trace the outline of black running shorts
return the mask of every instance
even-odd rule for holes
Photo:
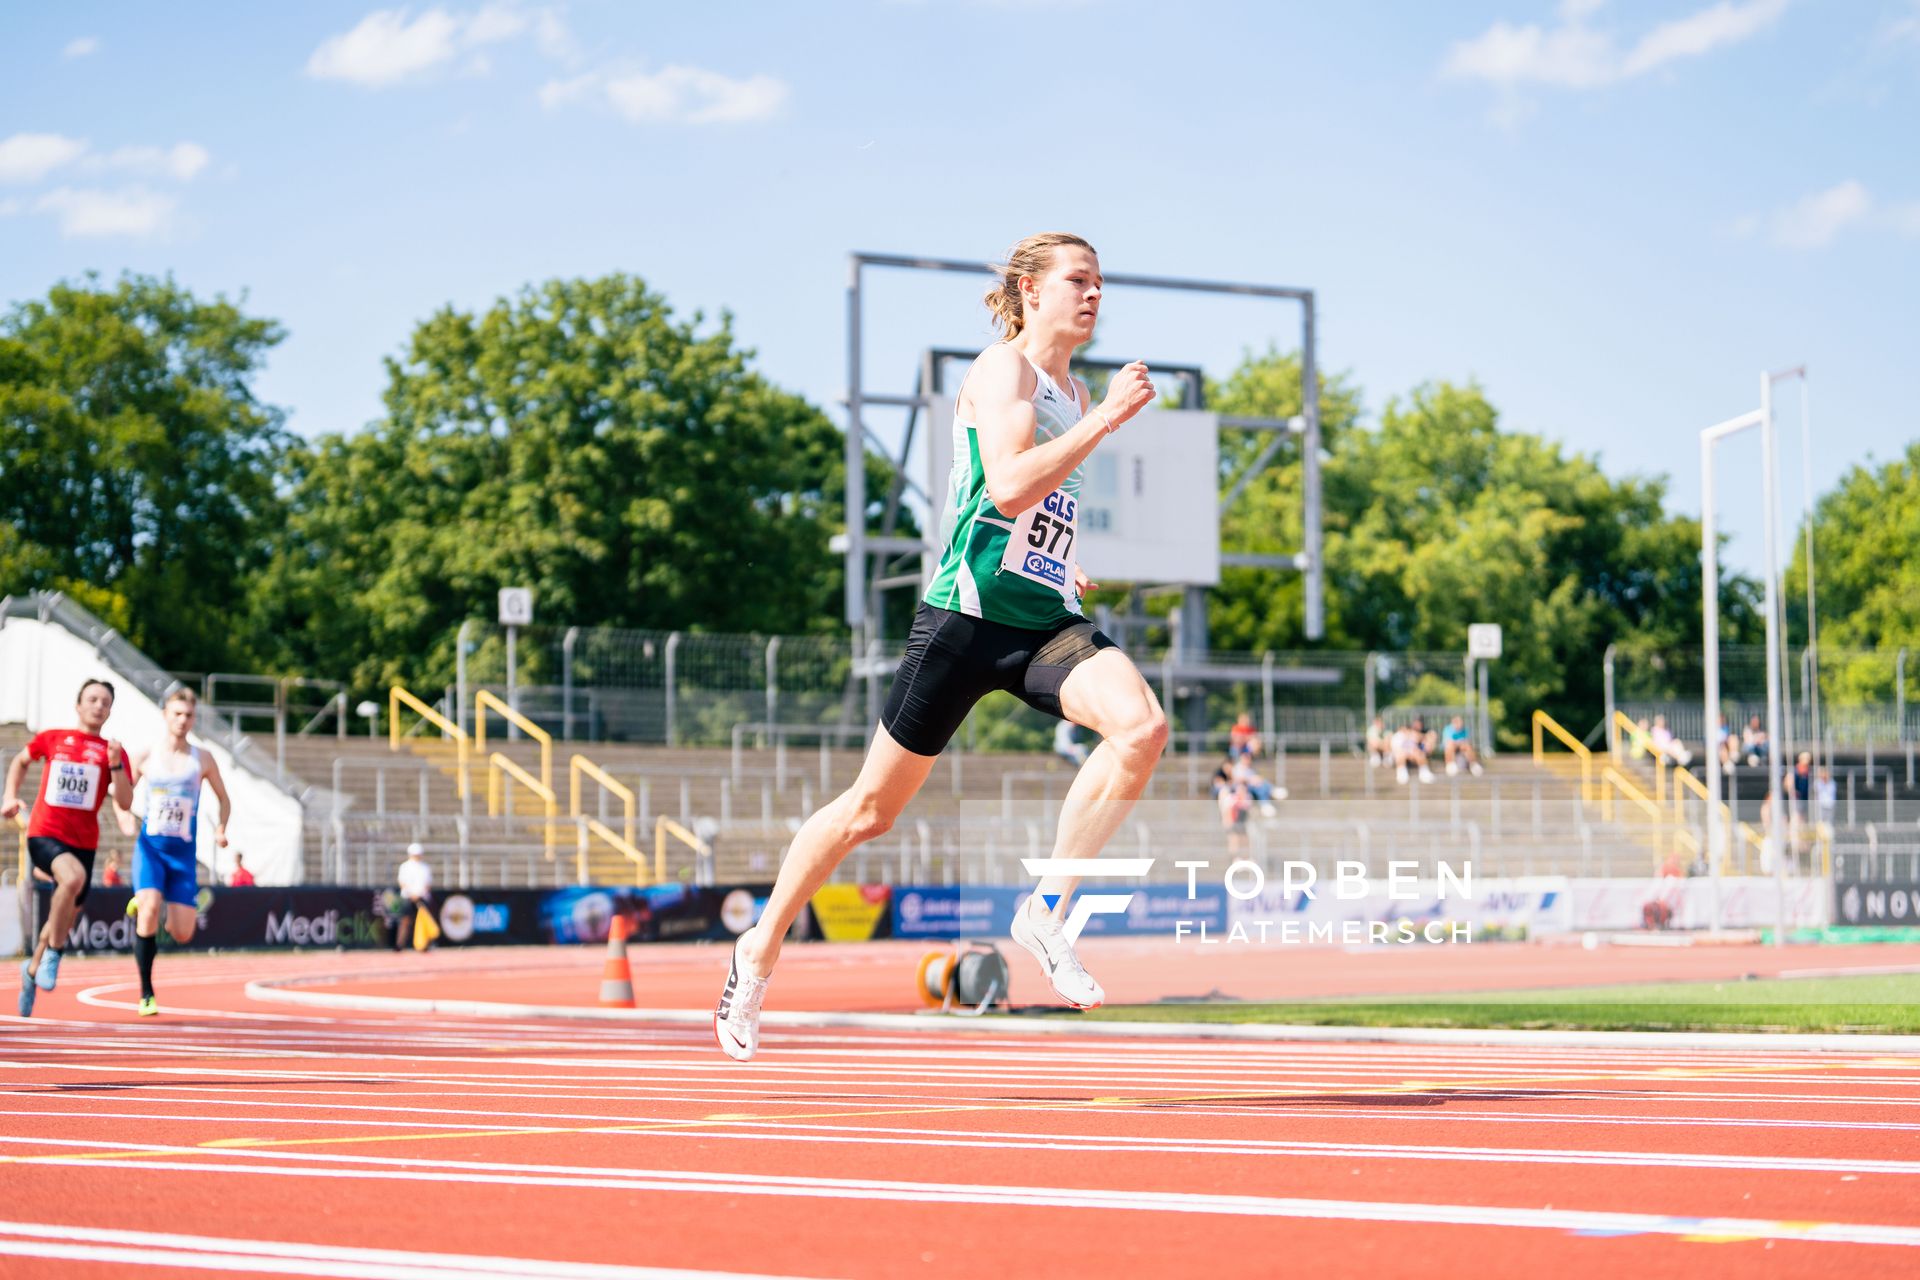
[[[52,878],[54,861],[63,854],[71,855],[81,862],[85,873],[75,904],[85,903],[90,888],[96,854],[96,849],[76,847],[51,836],[33,836],[28,838],[28,853],[32,865]]]
[[[1048,716],[1063,718],[1058,693],[1069,671],[1101,650],[1117,646],[1087,620],[1076,617],[1049,631],[1018,628],[921,603],[880,720],[892,739],[915,755],[938,756],[979,699],[994,690],[1005,690]]]

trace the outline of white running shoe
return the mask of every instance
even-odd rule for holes
[[[1397,767],[1396,776],[1398,784],[1406,784],[1409,780],[1409,774],[1406,765],[1402,764]]]
[[[1470,769],[1473,776],[1478,777],[1483,775],[1484,769],[1479,763],[1475,762],[1470,764]]]
[[[1449,760],[1445,766],[1445,773],[1449,776],[1456,776],[1460,770],[1457,762]]]
[[[1426,766],[1422,766],[1419,771],[1419,779],[1424,784],[1430,784],[1435,782],[1435,778],[1430,769]]]
[[[737,940],[728,977],[714,1017],[714,1031],[720,1047],[733,1060],[743,1062],[750,1060],[757,1050],[761,1007],[769,983],[768,979],[747,977],[739,969]]]
[[[1010,931],[1011,939],[1032,953],[1040,963],[1055,994],[1076,1009],[1098,1008],[1104,1001],[1104,991],[1082,965],[1064,931],[1064,926],[1044,906],[1036,893],[1015,915]]]

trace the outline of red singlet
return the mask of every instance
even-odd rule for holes
[[[29,837],[52,837],[78,849],[96,849],[99,842],[98,814],[106,799],[111,780],[107,740],[79,729],[43,731],[28,743],[29,758],[44,761],[38,796],[29,821]]]

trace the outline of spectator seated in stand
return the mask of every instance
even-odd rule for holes
[[[1768,736],[1762,724],[1760,715],[1752,715],[1741,736],[1741,750],[1749,767],[1759,767],[1766,752]]]
[[[1439,751],[1439,735],[1427,726],[1423,716],[1415,716],[1412,727],[1421,750],[1430,757]]]
[[[1409,780],[1409,765],[1417,766],[1421,783],[1432,783],[1435,779],[1430,769],[1428,753],[1424,747],[1421,734],[1411,725],[1403,725],[1395,730],[1390,741],[1390,748],[1396,770],[1397,781],[1405,785]]]
[[[1737,744],[1727,718],[1724,714],[1719,717],[1717,726],[1714,732],[1714,750],[1717,759],[1724,773],[1732,774],[1737,756]]]
[[[1253,757],[1262,754],[1262,743],[1251,717],[1251,713],[1242,711],[1229,732],[1229,758]]]
[[[1263,815],[1270,818],[1276,816],[1275,799],[1286,799],[1287,790],[1274,786],[1255,771],[1250,757],[1242,755],[1229,760],[1230,778],[1234,785],[1244,788],[1253,802],[1258,804]]]
[[[1671,731],[1664,715],[1656,715],[1649,736],[1654,753],[1674,764],[1684,767],[1691,763],[1691,753]]]
[[[1219,811],[1223,828],[1226,832],[1229,852],[1238,854],[1247,848],[1245,830],[1247,819],[1253,804],[1253,799],[1246,785],[1235,780],[1233,764],[1229,762],[1219,766],[1215,771],[1211,781],[1212,794]]]
[[[1365,743],[1369,766],[1382,767],[1392,763],[1392,740],[1382,717],[1375,716],[1368,727]]]
[[[1479,776],[1484,772],[1478,756],[1461,716],[1454,716],[1441,734],[1445,772],[1450,776],[1457,775],[1463,763],[1474,776]]]
[[[240,852],[236,851],[234,855],[234,867],[229,880],[229,887],[251,887],[255,885],[255,879],[251,872],[245,867],[243,856]]]

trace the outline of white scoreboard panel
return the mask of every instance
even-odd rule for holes
[[[1148,408],[1105,439],[1084,464],[1079,510],[1079,563],[1093,581],[1104,584],[1124,582],[1213,586],[1219,582],[1218,477],[1218,427],[1216,415],[1203,411]],[[954,450],[954,400],[936,396],[930,422],[928,492],[934,498],[933,533],[937,538],[940,513],[944,511]]]

